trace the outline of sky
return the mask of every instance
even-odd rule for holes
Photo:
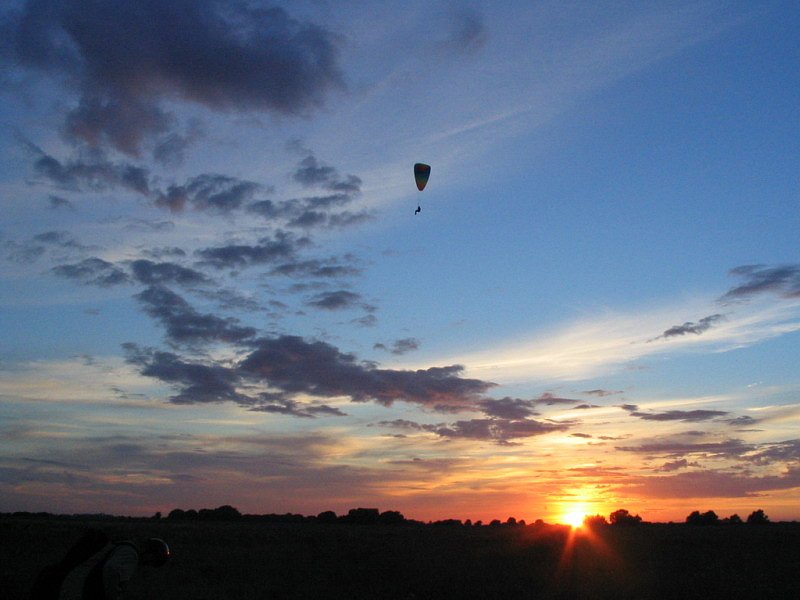
[[[772,520],[800,520],[800,259],[797,233],[800,228],[800,6],[795,2],[505,2],[332,2],[31,0],[3,2],[0,22],[0,510],[141,515],[230,504],[244,513],[302,513],[376,506],[417,519],[562,519],[570,513],[605,514],[622,507],[651,521],[683,521],[692,510],[713,510],[721,517],[764,509]],[[411,169],[416,161],[432,165],[428,187],[419,193]]]

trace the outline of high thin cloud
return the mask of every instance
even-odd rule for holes
[[[338,62],[338,38],[324,28],[295,20],[282,8],[262,8],[236,2],[176,0],[167,3],[156,0],[94,2],[90,0],[40,0],[28,2],[19,13],[6,12],[4,29],[13,32],[12,57],[17,65],[60,75],[66,73],[80,91],[80,103],[68,115],[64,131],[70,138],[96,146],[108,144],[123,152],[138,155],[144,140],[169,131],[175,119],[160,106],[161,99],[178,98],[218,110],[250,110],[292,115],[305,114],[321,105],[329,91],[344,86]]]

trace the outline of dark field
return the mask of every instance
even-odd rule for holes
[[[0,518],[0,595],[8,599],[25,598],[38,569],[59,559],[88,525],[104,530],[112,539],[163,537],[172,547],[174,559],[160,570],[142,569],[129,586],[130,599],[303,599],[576,598],[706,598],[800,599],[800,523],[701,527],[644,524],[631,527],[606,527],[587,535],[570,536],[566,528],[550,526],[460,528],[380,525],[372,526],[346,525],[136,521],[126,522],[5,518]],[[79,589],[80,572],[66,581],[62,599]]]

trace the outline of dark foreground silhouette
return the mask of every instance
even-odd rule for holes
[[[634,527],[607,526],[588,528],[577,534],[565,527],[544,524],[467,527],[457,525],[294,523],[151,520],[93,521],[0,517],[0,588],[6,598],[26,598],[41,567],[58,562],[88,525],[100,529],[111,539],[158,537],[169,540],[175,558],[160,569],[143,572],[131,581],[125,598],[138,599],[331,599],[440,599],[695,598],[800,598],[800,523],[773,523],[760,527],[743,526],[695,527],[685,524],[640,524]]]

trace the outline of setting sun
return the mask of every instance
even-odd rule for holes
[[[563,523],[568,525],[573,528],[577,528],[581,527],[586,516],[584,512],[579,510],[574,510],[564,514],[561,519]]]

